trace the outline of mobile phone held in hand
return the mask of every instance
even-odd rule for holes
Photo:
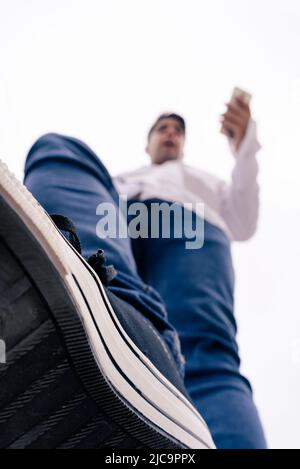
[[[245,104],[248,104],[249,106],[252,97],[250,93],[246,92],[247,91],[240,89],[242,88],[235,87],[233,90],[230,102],[234,102],[235,98],[238,98],[245,102]]]
[[[234,103],[235,99],[237,98],[241,99],[244,103],[249,105],[251,101],[252,97],[252,95],[248,92],[236,86],[233,90],[230,101],[230,103]],[[221,132],[226,135],[230,138],[234,138],[234,132],[231,130],[227,130],[222,127]]]

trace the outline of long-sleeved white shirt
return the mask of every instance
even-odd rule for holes
[[[257,224],[259,204],[259,187],[257,182],[258,166],[256,158],[256,153],[261,147],[257,139],[256,124],[252,119],[249,124],[244,138],[238,150],[231,149],[235,159],[235,165],[232,172],[230,184],[204,171],[187,166],[181,161],[168,161],[160,165],[148,165],[134,171],[120,175],[114,178],[115,185],[119,193],[130,199],[146,200],[154,198],[182,204],[189,203],[195,204],[200,203],[204,204],[204,218],[211,223],[220,228],[226,233],[230,240],[241,241],[249,239],[255,232]],[[203,210],[199,215],[203,216]]]

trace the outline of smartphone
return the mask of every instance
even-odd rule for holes
[[[237,97],[244,101],[245,103],[249,105],[252,97],[251,94],[237,87],[236,86],[233,90],[230,102],[233,102]]]
[[[233,90],[230,101],[230,103],[234,102],[235,98],[239,98],[249,105],[251,101],[252,97],[252,95],[246,91],[241,89],[242,88],[235,87]],[[223,133],[231,138],[235,137],[234,136],[234,132],[231,130],[226,130],[222,128],[221,131]]]

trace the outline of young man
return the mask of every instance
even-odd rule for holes
[[[234,274],[231,257],[230,242],[248,240],[255,232],[258,214],[258,194],[256,153],[260,148],[256,135],[256,125],[251,116],[249,105],[238,98],[227,105],[227,110],[222,117],[222,131],[230,136],[229,141],[235,161],[231,184],[227,184],[210,174],[187,166],[182,162],[185,142],[185,123],[181,116],[170,114],[160,116],[149,131],[146,150],[151,160],[151,165],[115,178],[115,184],[119,192],[131,199],[143,200],[148,207],[160,201],[181,205],[202,202],[204,206],[204,245],[198,249],[186,249],[186,237],[175,237],[175,221],[172,234],[168,237],[144,237],[133,241],[133,247],[140,277],[160,294],[166,304],[169,320],[179,333],[183,354],[186,360],[185,384],[197,408],[205,418],[218,448],[264,448],[266,444],[258,414],[253,402],[250,384],[239,372],[240,362],[236,337],[236,324],[234,316]],[[193,213],[193,224],[203,218],[203,211],[196,208]]]
[[[206,426],[186,397],[182,383],[183,363],[177,334],[169,322],[163,298],[150,284],[157,286],[171,311],[172,318],[180,333],[187,362],[186,381],[198,407],[205,411],[212,431],[220,447],[264,447],[264,438],[252,400],[249,384],[239,373],[232,303],[232,278],[228,238],[216,224],[205,221],[205,249],[192,250],[182,249],[185,239],[173,241],[166,238],[142,240],[143,257],[138,244],[134,243],[135,258],[129,238],[99,238],[96,229],[99,219],[97,212],[100,203],[107,203],[118,208],[119,198],[109,175],[96,155],[85,145],[76,139],[50,134],[38,140],[29,152],[25,169],[25,184],[49,214],[62,214],[53,218],[64,234],[70,233],[70,239],[79,252],[80,246],[68,217],[74,221],[81,239],[83,254],[89,265],[59,233],[42,209],[21,185],[1,165],[0,178],[0,215],[1,265],[5,266],[0,273],[1,337],[6,343],[8,365],[0,370],[0,447],[97,447],[101,446],[128,447],[214,447]],[[163,137],[156,138],[156,124],[150,133],[148,151],[160,157],[159,162],[181,159],[184,142],[183,121],[173,116],[158,122],[167,121],[167,139],[164,134],[166,128],[158,130]],[[144,198],[150,205],[152,196],[182,201],[181,190],[187,192],[184,184],[176,184],[176,197],[170,197],[171,180],[164,195],[159,179],[160,192],[144,193],[148,186],[140,176],[132,183],[126,177],[120,190],[124,194],[124,184],[134,190],[131,198]],[[104,262],[103,253],[94,254],[100,247],[105,251],[107,262],[115,266],[117,273]],[[171,162],[155,165],[155,169],[167,168]],[[153,166],[146,169],[152,181]],[[206,193],[214,197],[214,191],[208,187]],[[116,224],[123,223],[120,214]],[[190,171],[189,187],[193,183]]]

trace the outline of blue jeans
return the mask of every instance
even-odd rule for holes
[[[134,241],[133,248],[140,277],[158,291],[166,305],[170,322],[174,325],[180,336],[182,351],[186,359],[185,376],[185,385],[195,405],[207,423],[218,448],[241,448],[254,449],[267,447],[264,434],[257,410],[253,401],[251,386],[246,378],[239,373],[240,362],[236,336],[237,328],[234,316],[234,273],[232,264],[230,243],[223,231],[204,220],[204,246],[200,249],[186,249],[186,237],[177,238],[174,234],[174,220],[171,217],[170,238],[142,238]],[[193,213],[193,227],[197,226],[196,221],[197,215]],[[159,200],[146,200],[148,205]],[[148,225],[152,224],[149,216]]]
[[[99,239],[96,233],[96,226],[99,218],[96,214],[96,208],[100,202],[110,202],[118,206],[118,196],[108,172],[98,158],[88,147],[78,140],[53,134],[49,134],[38,140],[29,152],[25,168],[25,184],[49,213],[60,213],[71,218],[77,227],[82,242],[84,256],[88,257],[100,248],[104,249],[108,263],[114,265],[119,273],[109,288],[116,296],[139,311],[150,320],[169,346],[179,370],[183,373],[183,363],[177,334],[173,325],[179,333],[186,362],[186,373],[185,384],[196,406],[207,422],[218,448],[265,448],[265,440],[248,381],[240,375],[238,350],[235,339],[236,326],[233,314],[233,292],[234,282],[229,243],[222,231],[205,221],[205,243],[202,249],[188,250],[184,248],[185,239],[164,239],[138,239],[131,242],[127,239]]]

